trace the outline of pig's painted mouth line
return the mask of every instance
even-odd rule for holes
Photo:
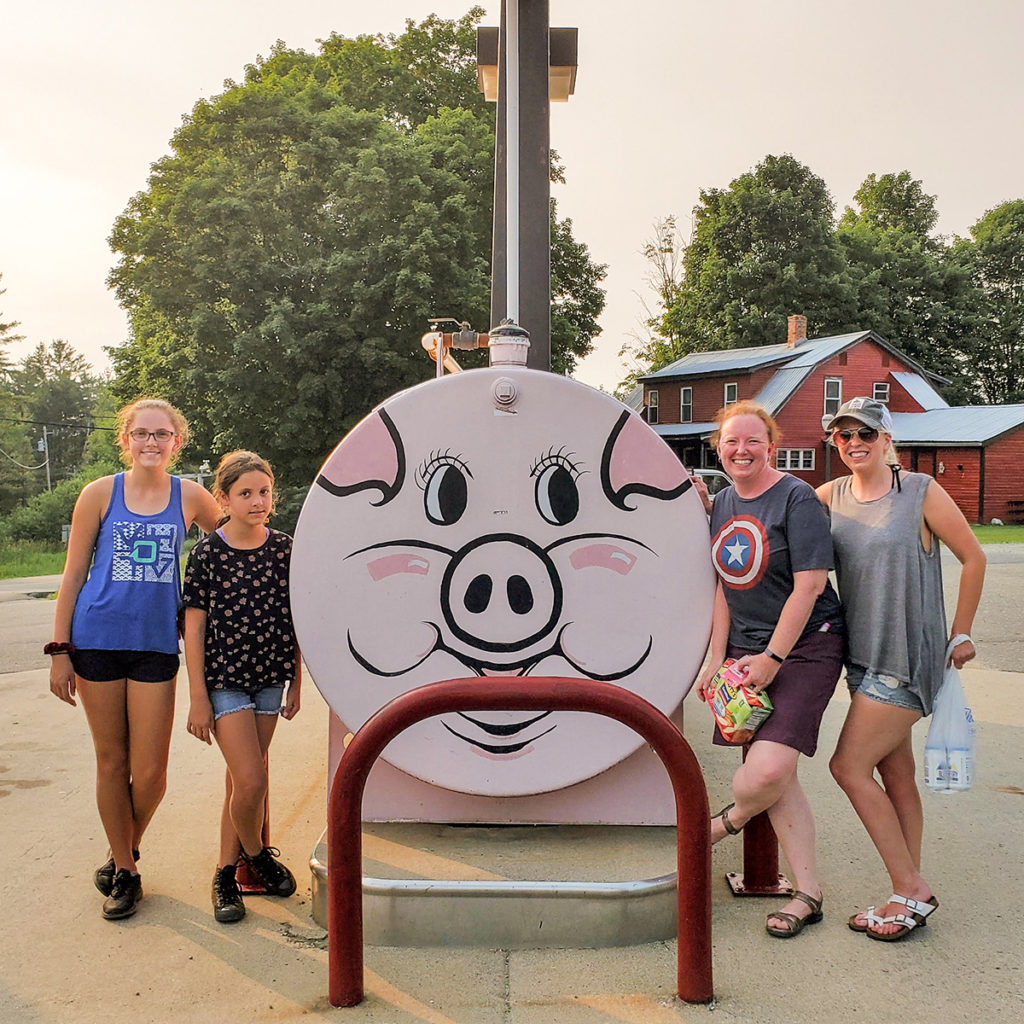
[[[441,723],[451,734],[475,747],[492,754],[506,754],[517,753],[532,743],[553,731],[557,726],[553,725],[548,729],[521,742],[508,744],[490,744],[472,739],[459,733],[442,721]],[[484,723],[474,722],[474,724],[482,726]],[[532,723],[525,722],[522,727]]]
[[[461,663],[474,674],[486,678],[497,674],[513,676],[526,676],[543,660],[549,657],[560,657],[582,676],[596,681],[613,682],[631,675],[646,661],[653,647],[653,636],[649,636],[646,648],[632,664],[610,673],[599,673],[588,671],[567,655],[562,647],[562,634],[573,622],[566,623],[559,631],[551,647],[519,662],[501,663],[475,658],[452,648],[443,641],[439,627],[434,623],[427,623],[435,632],[435,642],[423,656],[409,666],[393,671],[387,671],[376,666],[356,649],[350,631],[347,635],[348,648],[353,657],[364,670],[375,675],[388,678],[398,677],[416,669],[437,652],[446,653]]]
[[[520,732],[524,729],[548,716],[552,712],[546,711],[522,722],[501,724],[484,722],[475,718],[464,712],[458,712],[459,717],[463,718],[491,736],[512,736]]]

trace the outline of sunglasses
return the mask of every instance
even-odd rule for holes
[[[834,430],[831,435],[833,442],[849,443],[855,435],[862,441],[866,443],[873,443],[879,437],[879,431],[874,428],[864,426],[855,430],[847,429]]]

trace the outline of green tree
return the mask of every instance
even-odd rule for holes
[[[764,345],[786,340],[787,316],[798,311],[806,315],[816,334],[838,333],[858,326],[856,299],[847,261],[834,233],[834,204],[824,182],[790,155],[768,156],[755,168],[734,180],[727,189],[703,189],[694,212],[695,230],[683,258],[683,280],[675,298],[667,310],[660,334],[672,343],[654,347],[654,369],[691,351]]]
[[[31,493],[32,472],[24,467],[38,465],[39,459],[31,452],[28,427],[23,422],[20,405],[13,390],[13,377],[14,363],[6,350],[8,345],[23,340],[23,336],[16,333],[19,321],[5,321],[0,313],[0,515],[7,513]],[[5,293],[6,289],[0,288],[0,297]]]
[[[482,328],[488,321],[494,112],[478,96],[475,77],[474,11],[456,23],[432,17],[396,37],[329,38],[317,57],[279,47],[247,69],[245,81],[212,100],[199,102],[172,138],[170,155],[154,164],[148,186],[116,221],[110,241],[119,258],[110,279],[131,318],[131,340],[113,352],[116,395],[125,400],[141,393],[165,394],[184,410],[197,434],[196,451],[212,454],[245,444],[269,457],[286,483],[306,482],[341,434],[384,397],[433,373],[418,342],[433,313],[450,312]],[[553,347],[556,365],[566,370],[589,349],[604,298],[596,282],[602,272],[572,238],[570,223],[555,221]]]
[[[982,297],[961,261],[953,256],[944,240],[931,234],[938,219],[934,196],[928,195],[907,170],[898,174],[868,175],[854,196],[858,209],[847,207],[837,229],[837,236],[845,251],[855,285],[861,326],[870,327],[927,368],[951,380],[945,391],[951,402],[977,400],[970,373],[965,374],[966,352],[972,348],[971,335]]]
[[[970,230],[971,239],[958,239],[954,247],[955,255],[983,295],[983,302],[975,324],[965,370],[976,379],[982,397],[989,403],[1024,403],[1024,199],[1006,202],[987,212]]]
[[[40,342],[22,361],[13,375],[14,385],[21,400],[27,419],[34,421],[33,429],[38,435],[45,429],[51,482],[55,483],[76,474],[82,467],[87,438],[92,427],[92,417],[101,382],[85,358],[63,339],[57,339],[48,345]]]

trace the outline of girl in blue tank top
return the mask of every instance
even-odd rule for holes
[[[140,399],[118,413],[118,438],[126,471],[91,482],[81,491],[74,510],[63,577],[56,605],[53,640],[44,650],[51,656],[50,689],[58,698],[74,706],[76,694],[82,700],[97,757],[97,803],[110,848],[110,859],[93,873],[95,886],[105,897],[103,917],[115,920],[132,915],[143,892],[136,864],[141,838],[164,794],[178,664],[177,614],[180,603],[180,559],[184,535],[194,521],[205,530],[214,529],[219,511],[212,495],[195,482],[171,476],[168,471],[188,437],[188,425],[180,412],[163,400]]]

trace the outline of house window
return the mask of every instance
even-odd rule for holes
[[[823,413],[827,416],[834,416],[838,411],[842,404],[842,378],[826,377],[824,381],[824,404]]]
[[[738,400],[738,385],[735,383],[726,383],[724,386],[724,392],[723,405],[728,406],[737,402]]]
[[[890,387],[887,382],[877,382],[873,384],[873,399],[881,403],[885,404],[889,403]]]
[[[680,392],[680,423],[688,423],[692,422],[692,387],[681,387]]]
[[[647,422],[651,424],[657,424],[659,421],[659,394],[657,390],[653,389],[648,391],[647,396]]]
[[[815,469],[815,449],[811,448],[800,449],[796,448],[777,449],[777,469],[791,471],[808,471]]]

